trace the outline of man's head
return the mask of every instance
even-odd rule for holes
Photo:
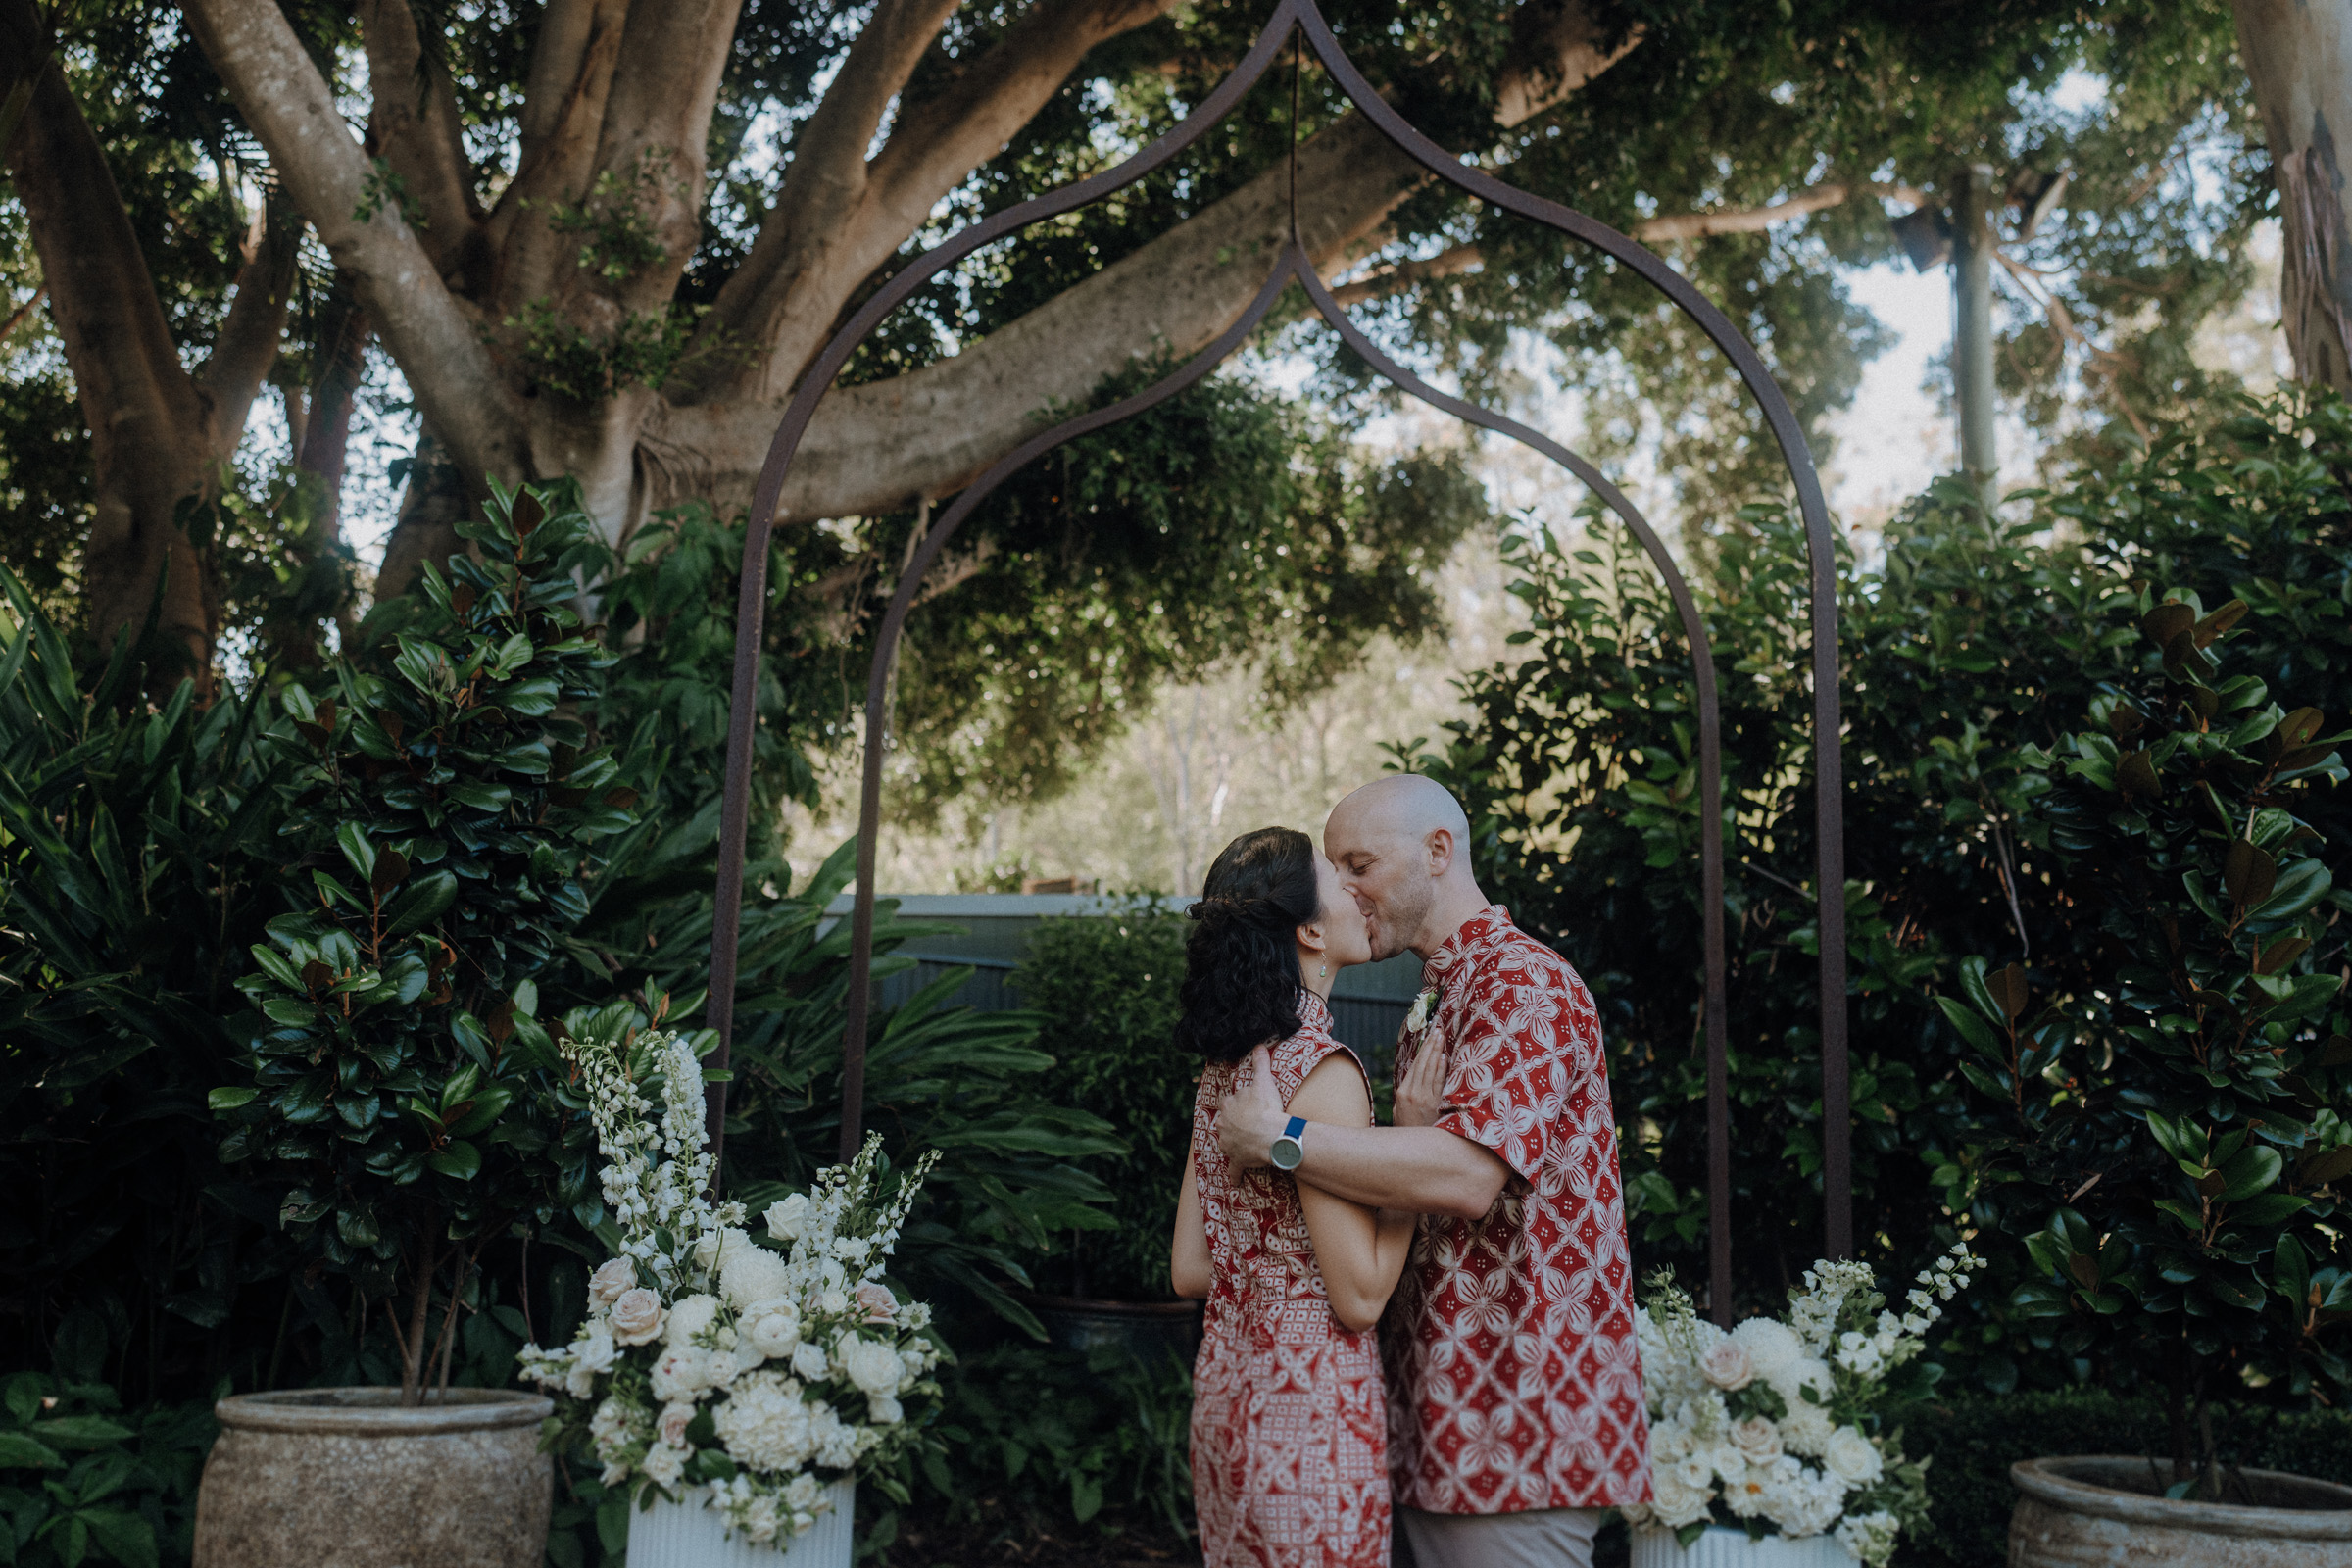
[[[1374,959],[1385,959],[1409,949],[1427,957],[1469,916],[1487,906],[1468,864],[1468,821],[1460,806],[1445,788],[1423,775],[1399,774],[1383,777],[1348,794],[1332,810],[1324,831],[1325,854],[1340,870],[1342,884],[1366,913]]]

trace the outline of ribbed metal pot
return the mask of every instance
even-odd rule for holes
[[[830,1505],[807,1532],[787,1540],[760,1545],[727,1534],[723,1516],[710,1506],[708,1492],[697,1489],[683,1502],[658,1498],[650,1509],[631,1508],[627,1556],[629,1568],[849,1568],[853,1555],[855,1482],[844,1478],[825,1489]]]
[[[1674,1532],[1653,1526],[1632,1531],[1631,1568],[1853,1568],[1855,1560],[1833,1536],[1824,1535],[1792,1540],[1775,1535],[1752,1541],[1743,1530],[1711,1526],[1689,1546],[1680,1544]]]
[[[2009,1536],[2010,1568],[2352,1568],[2352,1488],[2264,1469],[2232,1471],[2253,1490],[2254,1502],[2241,1504],[2168,1499],[2162,1494],[2171,1470],[2143,1457],[2089,1456],[2034,1459],[2014,1464],[2010,1476],[2022,1494],[2013,1514]]]
[[[544,1557],[552,1497],[553,1462],[538,1450],[538,1426],[553,1410],[547,1396],[500,1390],[454,1389],[418,1407],[402,1408],[397,1388],[338,1388],[247,1395],[221,1399],[215,1408],[222,1430],[207,1461],[199,1492],[193,1553],[193,1568],[538,1568]]]

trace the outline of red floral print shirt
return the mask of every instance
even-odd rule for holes
[[[1425,1029],[1400,1037],[1395,1070],[1401,1080],[1419,1049],[1443,1049],[1449,1056],[1441,1125],[1496,1152],[1513,1171],[1493,1207],[1478,1221],[1424,1215],[1402,1279],[1381,1326],[1390,1413],[1389,1462],[1397,1504],[1449,1515],[1640,1503],[1649,1498],[1647,1444],[1615,1128],[1594,1004],[1568,962],[1515,927],[1502,907],[1492,906],[1464,923],[1425,964],[1425,984],[1440,993]]]

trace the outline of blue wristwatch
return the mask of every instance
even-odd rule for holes
[[[1303,1160],[1302,1135],[1307,1125],[1305,1118],[1293,1115],[1289,1120],[1283,1132],[1272,1143],[1269,1155],[1270,1162],[1275,1168],[1285,1171],[1295,1171]]]

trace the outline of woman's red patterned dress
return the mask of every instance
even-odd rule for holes
[[[1390,1486],[1385,1467],[1386,1417],[1376,1332],[1349,1332],[1332,1315],[1292,1175],[1268,1169],[1233,1172],[1218,1146],[1215,1107],[1233,1086],[1241,1064],[1210,1064],[1197,1093],[1193,1139],[1196,1175],[1214,1274],[1196,1369],[1190,1450],[1205,1568],[1387,1568],[1390,1558]],[[1273,1050],[1276,1085],[1286,1106],[1315,1065],[1346,1048],[1331,1035],[1331,1015],[1321,999],[1303,991],[1298,1005],[1302,1027]]]

